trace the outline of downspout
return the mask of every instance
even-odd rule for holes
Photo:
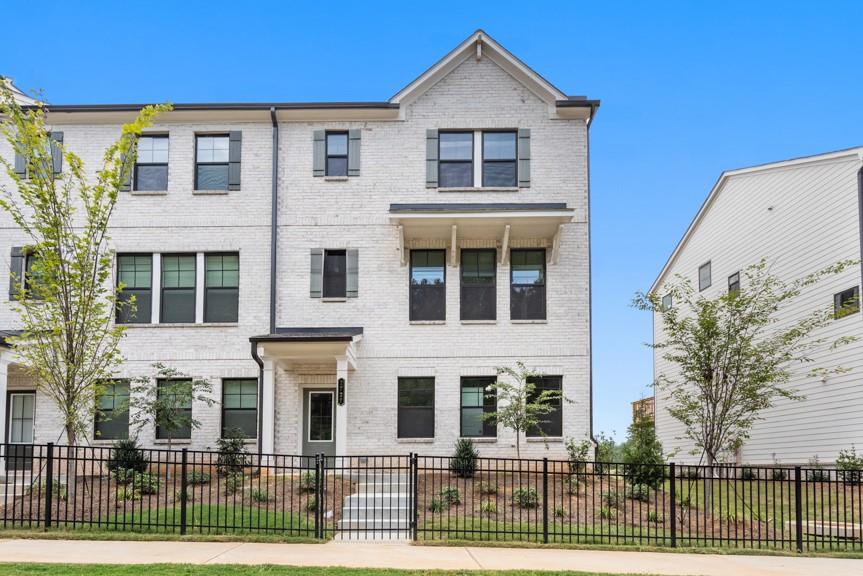
[[[272,182],[271,205],[271,243],[270,266],[270,310],[269,333],[273,335],[276,331],[276,291],[278,224],[278,179],[279,157],[279,128],[275,107],[270,107],[270,114],[272,125]]]
[[[592,221],[590,207],[591,188],[590,184],[591,180],[590,175],[590,129],[592,125],[598,105],[594,103],[590,108],[590,115],[587,126],[588,135],[586,144],[587,176],[587,209],[588,243],[589,247],[588,256],[589,300],[589,411],[590,415],[589,420],[589,436],[592,443],[597,447],[597,442],[594,435],[593,418],[594,409],[593,394],[593,317],[592,299],[593,293],[592,287],[593,285],[592,264],[592,242],[591,225]]]

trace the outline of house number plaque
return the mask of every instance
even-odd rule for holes
[[[345,397],[345,382],[344,378],[339,378],[337,384],[337,402],[340,406],[344,405]]]

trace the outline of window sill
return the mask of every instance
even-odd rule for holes
[[[527,437],[525,442],[532,443],[561,443],[564,441],[563,437]]]
[[[326,176],[322,179],[326,182],[346,182],[350,179],[349,178],[348,176]]]
[[[445,320],[427,320],[423,321],[409,321],[409,325],[443,325],[447,324]]]
[[[192,193],[194,195],[228,195],[230,191],[226,190],[193,190]]]
[[[464,437],[462,436],[458,439],[463,440],[469,440],[476,444],[483,443],[495,443],[499,440],[495,437]]]
[[[130,193],[134,196],[164,196],[168,194],[168,190],[150,191],[145,191],[131,190]]]
[[[434,443],[435,439],[433,438],[397,438],[395,442],[402,444],[427,444]]]
[[[238,327],[240,323],[230,323],[206,322],[204,323],[135,323],[119,324],[128,328],[187,328],[192,327],[196,328],[221,327]]]
[[[346,302],[348,298],[344,297],[322,297],[320,302]]]
[[[436,191],[445,193],[450,192],[456,193],[467,192],[481,192],[485,193],[490,192],[517,192],[521,189],[518,187],[439,187]]]
[[[464,325],[492,325],[497,324],[497,320],[460,320],[460,323]]]
[[[510,321],[513,324],[546,324],[548,323],[547,319],[515,319]]]
[[[191,445],[192,442],[191,439],[174,439],[170,441],[171,446],[186,445]],[[153,443],[156,445],[168,445],[170,440],[165,439],[154,439]]]

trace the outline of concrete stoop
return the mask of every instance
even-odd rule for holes
[[[343,505],[341,519],[338,524],[337,540],[354,541],[409,540],[411,515],[409,481],[407,474],[378,472],[373,475],[361,476],[355,492],[345,498]]]

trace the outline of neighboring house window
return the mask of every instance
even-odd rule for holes
[[[517,173],[517,132],[483,132],[483,168],[482,187],[514,187],[518,186]]]
[[[431,377],[400,377],[398,381],[398,403],[397,432],[398,438],[434,438],[434,391],[435,379]]]
[[[661,306],[663,310],[670,310],[673,306],[673,299],[672,294],[667,294],[662,297]]]
[[[184,406],[182,406],[178,409],[178,413],[185,415],[186,425],[172,431],[164,430],[159,426],[156,427],[156,439],[191,439],[191,424],[192,408],[191,397]],[[157,379],[157,395],[161,397],[164,394],[169,394],[165,390],[166,387],[181,380],[175,380]],[[191,383],[191,380],[182,380],[187,382]],[[160,418],[161,414],[156,416]]]
[[[466,249],[461,251],[461,320],[496,320],[496,249]]]
[[[473,132],[441,132],[439,136],[439,187],[470,187],[474,186],[473,175],[473,140],[474,136]]]
[[[345,250],[324,250],[323,278],[323,298],[342,298],[346,297],[346,279],[347,271]]]
[[[410,250],[410,321],[440,321],[445,320],[445,250]]]
[[[710,287],[712,283],[711,270],[711,262],[707,262],[707,263],[699,267],[698,272],[698,277],[699,291],[702,291]]]
[[[205,258],[205,303],[204,322],[238,322],[239,281],[239,254],[207,254]]]
[[[855,286],[834,295],[834,317],[837,319],[854,314],[860,311],[860,303],[859,286]]]
[[[544,436],[555,437],[563,437],[562,424],[563,420],[562,409],[562,399],[558,398],[554,403],[554,409],[550,412],[541,416],[539,426],[526,430],[526,435],[530,437]],[[528,399],[529,402],[533,402],[544,390],[562,392],[562,376],[542,376],[528,378],[528,383],[533,384],[534,388]]]
[[[230,144],[228,135],[199,135],[196,139],[196,163],[195,190],[228,190],[229,180],[229,150]]]
[[[158,136],[141,136],[138,141],[136,163],[134,171],[134,189],[140,191],[163,191],[168,189],[168,164],[169,140],[167,134]]]
[[[130,386],[128,381],[113,381],[105,385],[104,389],[97,399],[98,410],[95,415],[94,428],[94,437],[99,440],[115,440],[128,438],[129,420],[128,403]]]
[[[496,437],[496,425],[494,421],[486,416],[496,413],[496,398],[494,392],[486,389],[497,381],[495,377],[461,377],[461,403],[460,436],[465,437]]]
[[[123,287],[119,295],[119,301],[121,305],[117,307],[116,321],[121,324],[138,323],[151,323],[152,291],[152,254],[119,254],[117,258],[117,282],[118,288],[122,283]],[[133,311],[127,304],[134,296],[135,301]]]
[[[257,425],[258,383],[257,379],[252,378],[248,379],[223,379],[222,418],[222,438],[226,437],[231,430],[239,430],[245,438],[257,438]]]
[[[326,132],[326,176],[348,176],[348,132]]]
[[[196,255],[162,255],[161,296],[161,323],[195,323]]]
[[[736,272],[728,277],[728,294],[740,294],[740,276],[739,272]]]
[[[511,254],[511,320],[546,320],[546,249],[512,249]]]

